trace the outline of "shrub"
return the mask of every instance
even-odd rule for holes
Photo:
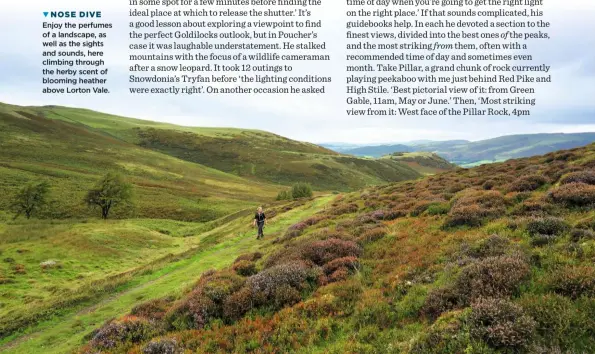
[[[287,230],[285,234],[284,239],[289,239],[294,238],[300,236],[303,232],[308,226],[306,223],[302,222],[298,222],[298,223],[291,225]]]
[[[555,212],[555,207],[551,204],[544,200],[533,199],[529,199],[521,202],[521,204],[517,205],[512,212],[513,215],[526,215],[530,216],[545,215],[551,214]]]
[[[549,193],[549,196],[553,202],[565,205],[569,207],[578,207],[589,206],[595,203],[595,186],[582,183],[571,183],[560,186]]]
[[[294,199],[307,198],[312,197],[313,193],[313,191],[311,185],[307,183],[301,183],[301,182],[293,185],[291,190],[291,194]]]
[[[465,330],[464,324],[465,318],[465,312],[457,311],[444,316],[434,323],[412,343],[411,348],[407,353],[414,354],[443,353],[463,353],[468,352],[470,347],[474,349],[473,353],[490,353],[482,347],[482,342],[472,343],[470,336]]]
[[[463,184],[459,183],[455,183],[446,187],[445,191],[448,193],[457,193],[464,190],[466,188],[468,188]]]
[[[465,296],[469,303],[479,298],[488,297],[506,297],[512,295],[523,281],[527,279],[530,273],[530,268],[526,260],[517,254],[495,257],[490,257],[476,261],[465,267],[458,276],[456,283],[457,291]]]
[[[431,205],[437,202],[434,201],[420,201],[415,204],[410,212],[411,216],[416,217],[420,215],[426,211],[430,205]]]
[[[477,227],[482,225],[488,216],[488,211],[484,209],[477,205],[470,205],[468,206],[461,206],[451,209],[445,222],[445,227],[451,227],[464,226]]]
[[[302,289],[308,276],[308,268],[306,264],[300,261],[294,261],[274,266],[264,270],[257,274],[249,278],[246,285],[251,291],[256,301],[264,301],[273,300],[276,290],[283,285],[287,285],[297,289]]]
[[[186,299],[184,311],[186,309],[192,321],[192,326],[189,328],[195,328],[199,329],[203,328],[212,320],[220,317],[221,313],[220,307],[211,299],[203,294],[199,291],[195,291]]]
[[[471,248],[468,252],[470,257],[477,258],[484,258],[501,256],[505,255],[510,246],[510,241],[506,238],[495,234],[482,241],[475,247]]]
[[[334,208],[330,210],[330,214],[333,215],[341,215],[354,213],[358,211],[359,209],[358,205],[354,203],[350,203],[348,204],[344,204]]]
[[[428,215],[434,216],[437,215],[443,215],[447,214],[450,210],[450,204],[448,203],[433,203],[428,206],[427,211]]]
[[[249,261],[253,262],[258,260],[262,258],[263,256],[263,254],[259,252],[253,252],[255,253],[250,253],[238,256],[234,262],[235,263],[239,262],[240,261]]]
[[[392,220],[407,216],[408,212],[409,211],[398,208],[393,208],[385,212],[385,220],[389,221]]]
[[[424,316],[432,320],[436,320],[441,314],[458,308],[464,305],[461,295],[454,287],[445,287],[443,288],[438,288],[431,291],[428,295],[420,312]]]
[[[459,196],[451,202],[452,206],[444,225],[445,227],[468,226],[474,227],[481,226],[485,221],[497,218],[504,215],[506,211],[505,206],[505,200],[501,193],[494,191],[469,191]]]
[[[482,299],[472,305],[472,310],[469,316],[470,333],[474,337],[482,340],[494,347],[499,348],[520,349],[525,347],[531,342],[535,332],[536,322],[523,312],[522,308],[503,299]]]
[[[358,241],[363,242],[373,242],[378,240],[382,238],[386,235],[387,231],[386,228],[382,227],[377,227],[372,229],[371,229],[364,232],[358,239]]]
[[[531,316],[536,322],[536,329],[538,333],[548,346],[558,346],[571,352],[574,346],[586,337],[590,337],[588,321],[589,315],[584,311],[579,311],[579,304],[575,305],[571,300],[560,295],[547,293],[549,294],[539,295],[528,294],[520,299],[520,303],[527,315]],[[578,349],[577,352],[583,352]]]
[[[362,248],[353,241],[348,241],[335,238],[330,238],[323,241],[318,241],[307,244],[302,248],[301,253],[303,259],[308,260],[317,265],[321,266],[335,259],[349,256],[358,257],[362,254]]]
[[[496,186],[496,182],[493,180],[488,180],[483,183],[482,188],[485,190],[491,190]]]
[[[349,273],[348,269],[344,268],[340,268],[331,273],[327,278],[329,283],[334,282],[342,281],[347,279],[348,278],[350,273]]]
[[[570,235],[572,241],[575,242],[580,242],[584,240],[595,240],[595,232],[591,231],[592,230],[577,229],[573,229]]]
[[[156,334],[155,330],[147,320],[142,319],[132,316],[128,316],[116,321],[111,321],[99,329],[91,341],[91,345],[94,347],[107,350],[115,348],[126,343],[138,343],[150,338]]]
[[[303,221],[306,225],[311,226],[315,225],[322,221],[327,219],[327,217],[322,215],[315,215],[308,218]]]
[[[527,176],[523,176],[517,179],[510,184],[507,191],[514,192],[527,192],[537,190],[548,182],[546,178],[540,175],[531,175]]]
[[[530,220],[527,225],[527,230],[531,236],[541,235],[557,236],[562,234],[568,230],[570,226],[567,222],[562,219],[553,217],[545,217],[543,218],[535,218]]]
[[[283,284],[275,289],[274,298],[274,303],[276,308],[280,309],[286,306],[290,306],[295,304],[301,301],[301,296],[299,291],[295,288],[287,284]]]
[[[253,275],[257,273],[256,264],[253,262],[245,260],[240,261],[233,264],[232,268],[238,275],[245,276],[249,276]]]
[[[351,272],[357,271],[359,268],[359,262],[357,258],[352,256],[344,257],[333,260],[323,266],[323,270],[326,275],[329,275],[340,269],[345,269]]]
[[[560,180],[560,184],[563,185],[574,183],[582,183],[590,185],[595,185],[595,170],[585,170],[583,171],[579,171],[571,173],[565,176]]]
[[[286,190],[284,190],[279,192],[276,198],[277,201],[291,200],[292,198],[292,191]]]
[[[531,245],[535,247],[541,247],[555,243],[555,242],[558,238],[558,236],[554,235],[536,235],[531,238]]]
[[[164,338],[162,339],[153,340],[144,346],[142,350],[142,354],[179,354],[183,353],[183,349],[180,348],[175,340],[170,338]]]
[[[370,217],[376,220],[384,220],[385,216],[385,214],[384,210],[375,210],[377,211],[373,211],[370,215]]]
[[[244,285],[245,279],[234,273],[228,272],[219,272],[211,275],[201,277],[196,287],[187,297],[176,304],[166,313],[165,320],[171,328],[182,330],[195,328],[200,329],[206,326],[212,320],[223,317],[223,305],[228,297],[240,289]]]
[[[171,303],[171,299],[155,299],[138,305],[132,308],[131,313],[132,315],[148,319],[149,320],[162,320],[165,316]]]
[[[548,283],[548,287],[556,293],[565,296],[576,299],[582,296],[586,296],[591,297],[595,296],[595,268],[591,266],[568,266],[554,272],[549,278]]]
[[[223,316],[225,320],[229,322],[240,319],[242,316],[252,309],[254,305],[252,296],[252,292],[249,287],[244,287],[233,294],[226,299],[223,305]]]
[[[217,304],[221,304],[225,299],[228,296],[242,287],[245,281],[245,279],[234,273],[225,271],[226,272],[220,272],[200,284],[196,291],[202,295],[206,296]]]
[[[186,330],[190,329],[195,328],[194,321],[190,313],[187,301],[183,300],[176,303],[167,311],[165,315],[164,320],[167,325],[168,329],[173,330]]]
[[[378,214],[374,215],[375,212],[372,213],[368,213],[359,215],[355,218],[354,222],[354,226],[359,226],[367,224],[379,224],[379,220],[382,220],[375,217],[379,216]],[[384,213],[383,212],[382,217],[384,217]]]
[[[25,266],[26,265],[20,264],[14,264],[13,266],[13,270],[14,274],[22,275],[27,273]]]

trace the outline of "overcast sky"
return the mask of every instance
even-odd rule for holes
[[[332,75],[333,83],[327,87],[327,95],[234,96],[132,96],[128,90],[128,43],[129,23],[127,0],[86,0],[83,6],[80,0],[27,1],[6,3],[0,13],[0,101],[19,105],[62,105],[88,108],[104,112],[133,117],[193,126],[218,126],[262,129],[292,138],[316,143],[325,142],[382,143],[426,139],[438,140],[457,139],[477,140],[504,135],[522,133],[595,131],[595,3],[589,0],[545,1],[546,20],[552,22],[550,41],[528,42],[535,64],[546,64],[552,66],[553,83],[538,88],[537,105],[530,117],[431,117],[427,116],[351,117],[346,115],[345,92],[345,10],[344,0],[337,3],[325,0],[321,8],[312,8],[315,19],[323,19],[322,41],[327,41],[328,52],[334,60],[330,63],[294,63],[294,73]],[[99,10],[103,12],[103,20],[114,24],[104,49],[110,73],[108,78],[111,94],[103,96],[57,95],[42,95],[41,90],[42,35],[43,12],[54,10]]]

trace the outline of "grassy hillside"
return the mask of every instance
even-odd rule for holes
[[[456,169],[456,165],[451,163],[434,153],[420,152],[411,152],[409,153],[394,153],[385,157],[385,158],[395,160],[404,163],[418,171],[424,174],[434,174],[451,170]]]
[[[187,290],[172,297],[141,303],[127,315],[108,322],[89,337],[83,353],[231,352],[370,353],[588,353],[595,347],[595,175],[595,144],[584,148],[439,174],[417,181],[370,188],[363,191],[334,197],[330,206],[308,215],[278,234],[277,239],[238,258],[226,269],[205,273]]]
[[[11,195],[21,186],[29,181],[48,181],[52,187],[51,193],[52,205],[39,215],[45,218],[82,218],[98,215],[83,204],[84,193],[107,171],[121,172],[134,185],[136,209],[114,210],[114,217],[137,217],[199,221],[211,220],[252,205],[256,205],[273,197],[278,189],[273,185],[251,181],[204,166],[188,162],[168,155],[138,147],[111,135],[80,125],[45,118],[33,109],[0,105],[0,187],[7,195]],[[7,211],[10,198],[1,198],[0,211]]]
[[[347,191],[382,183],[407,180],[417,178],[420,174],[406,165],[394,162],[357,159],[341,155],[335,152],[313,144],[296,141],[263,131],[226,128],[204,128],[184,127],[163,123],[158,123],[110,115],[83,109],[51,106],[27,108],[3,105],[4,109],[13,112],[20,110],[78,127],[112,140],[135,145],[139,147],[182,160],[207,166],[232,175],[270,184],[290,185],[298,181],[309,182],[318,190],[334,190]]]

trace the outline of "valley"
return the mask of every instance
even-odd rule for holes
[[[27,107],[0,104],[0,188],[6,197],[0,200],[0,351],[8,353],[281,353],[512,353],[587,352],[595,346],[595,171],[595,145],[547,150],[588,141],[591,135],[516,136],[481,142],[454,141],[448,142],[419,141],[398,146],[359,147],[347,144],[332,146],[343,153],[258,130],[186,127],[110,115],[82,109],[51,106]],[[263,206],[268,219],[263,239],[258,241],[252,223],[257,206]],[[118,203],[108,213],[89,207],[91,201],[102,204],[95,191],[116,196]],[[462,168],[453,162],[489,163],[470,168]],[[40,207],[27,208],[33,192]],[[538,156],[510,159],[528,152]]]

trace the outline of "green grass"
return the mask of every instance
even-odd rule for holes
[[[158,266],[131,278],[129,282],[100,297],[65,310],[55,317],[29,329],[0,341],[0,350],[9,353],[63,353],[71,351],[82,344],[83,337],[109,319],[127,313],[138,302],[155,298],[180,294],[195,282],[202,272],[230,265],[238,255],[255,250],[263,250],[272,248],[271,240],[290,225],[322,208],[331,200],[333,196],[326,196],[275,217],[265,229],[267,237],[264,242],[255,240],[254,230],[250,228],[250,217],[240,217],[233,221],[193,237],[180,238],[194,231],[191,224],[169,221],[141,220],[111,222],[107,232],[101,223],[93,224],[73,225],[72,230],[82,229],[93,230],[92,235],[102,235],[102,243],[118,249],[125,242],[131,257],[112,264],[118,257],[111,258],[104,255],[97,255],[95,260],[89,260],[88,266],[99,263],[102,268],[95,271],[96,276],[112,274],[107,269],[126,269],[126,264],[145,263],[149,260],[147,253],[151,254],[144,242],[136,243],[134,239],[123,241],[117,232],[110,232],[119,228],[143,228],[147,231],[155,233],[154,229],[170,230],[171,236],[154,235],[156,239],[165,244],[176,245],[176,250],[156,248],[153,254],[155,258],[167,252],[185,254],[176,260]],[[55,269],[50,273],[60,281],[51,280],[50,284],[67,287],[74,281],[67,274],[74,275],[78,269],[73,269],[75,265],[79,266],[78,270],[85,270],[81,265],[87,256],[82,252],[79,256],[74,251],[70,255],[73,259],[61,269]],[[29,244],[39,237],[39,233],[46,225],[37,225],[38,231],[13,242],[11,249],[25,246],[33,248],[39,252],[48,248],[42,243],[35,245]],[[27,290],[28,280],[32,279],[37,271],[13,285],[12,293],[21,293]],[[27,311],[27,305],[20,307],[10,306],[16,311]],[[30,266],[35,268],[38,258],[32,256]],[[59,245],[55,250],[61,250],[66,247]],[[81,246],[81,251],[87,247]]]
[[[346,191],[383,183],[419,178],[420,174],[414,169],[397,161],[389,162],[348,157],[316,145],[289,139],[267,132],[247,129],[186,127],[116,116],[83,109],[52,106],[38,107],[23,107],[0,104],[0,127],[6,127],[6,142],[1,145],[12,162],[7,168],[22,169],[31,173],[38,173],[47,168],[53,176],[62,177],[74,173],[85,175],[89,173],[89,165],[116,170],[137,176],[149,176],[151,187],[157,179],[159,188],[169,188],[174,186],[162,186],[168,181],[177,185],[182,180],[207,194],[218,193],[228,184],[233,185],[227,198],[248,193],[266,195],[272,186],[288,186],[297,182],[310,182],[315,189],[324,191],[335,190]],[[203,178],[217,181],[214,188],[199,182]],[[242,184],[251,187],[249,191],[237,191]],[[211,169],[221,171],[221,175],[213,177]],[[29,164],[26,166],[14,166],[15,162]],[[260,185],[260,193],[252,187]],[[30,147],[24,152],[22,146]],[[44,149],[42,154],[38,149]]]
[[[52,204],[38,216],[51,219],[84,218],[100,215],[95,211],[89,210],[83,203],[84,194],[107,171],[122,173],[135,187],[135,208],[130,210],[114,210],[114,217],[135,217],[197,221],[212,220],[242,209],[249,205],[256,205],[273,199],[277,192],[277,186],[256,181],[250,181],[234,175],[137,146],[100,131],[58,120],[50,120],[36,114],[34,110],[10,106],[12,110],[3,105],[0,110],[0,188],[10,196],[21,186],[30,181],[46,180],[51,186]],[[8,211],[10,198],[3,198],[0,202],[0,210]]]

